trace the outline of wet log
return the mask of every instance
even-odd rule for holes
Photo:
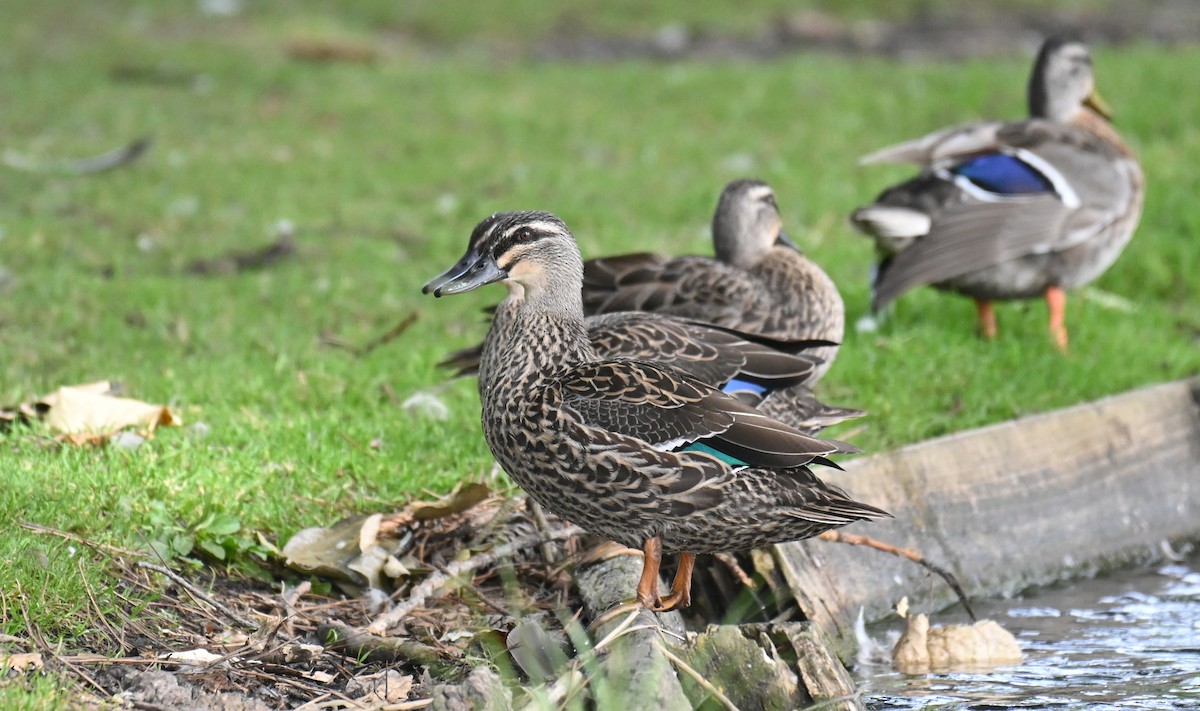
[[[1027,587],[1087,574],[1156,553],[1162,542],[1200,539],[1200,381],[1182,381],[1159,385],[1054,412],[1032,416],[909,446],[897,451],[846,462],[847,473],[828,477],[858,499],[894,513],[895,520],[858,524],[848,529],[922,552],[929,560],[949,568],[973,596],[1010,594]],[[838,640],[843,659],[851,650],[853,621],[862,607],[868,620],[883,618],[898,599],[906,595],[921,608],[937,607],[952,602],[950,591],[926,571],[904,560],[852,546],[806,541],[775,547],[775,561],[805,613]]]

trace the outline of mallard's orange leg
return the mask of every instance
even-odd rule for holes
[[[666,598],[662,599],[656,611],[663,612],[679,608],[685,608],[690,606],[690,588],[696,557],[694,553],[682,552],[679,559],[679,566],[672,584],[672,593]]]
[[[976,303],[981,332],[984,338],[988,340],[994,340],[997,335],[997,326],[992,301],[976,299]]]
[[[658,580],[662,554],[662,547],[661,540],[655,536],[645,540],[643,548],[644,557],[642,574],[637,588],[636,597],[639,604],[647,609],[658,610],[662,604],[658,592]]]
[[[1052,286],[1046,289],[1045,294],[1049,315],[1049,330],[1056,347],[1065,354],[1068,346],[1068,335],[1065,323],[1066,294],[1060,287]]]

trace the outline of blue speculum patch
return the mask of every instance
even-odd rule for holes
[[[963,176],[984,190],[1000,194],[1021,194],[1053,192],[1053,186],[1047,178],[1031,166],[1018,158],[1007,154],[997,153],[979,156],[952,168],[954,174]]]
[[[733,378],[720,389],[727,394],[733,394],[741,392],[748,392],[757,395],[763,395],[767,390],[765,387],[751,382]]]

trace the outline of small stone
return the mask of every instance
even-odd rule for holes
[[[419,416],[440,421],[448,420],[450,413],[449,409],[441,400],[431,393],[425,392],[419,392],[406,399],[400,406],[408,415]]]
[[[121,431],[112,436],[110,440],[111,445],[118,448],[131,451],[136,449],[146,442],[146,438],[136,433],[128,431]]]

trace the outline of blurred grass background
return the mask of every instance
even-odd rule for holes
[[[132,0],[80,3],[6,0],[0,8],[0,144],[7,164],[95,154],[139,136],[152,136],[154,147],[139,163],[109,172],[79,177],[0,165],[0,402],[12,405],[63,385],[112,378],[132,396],[170,404],[194,430],[166,430],[137,450],[54,447],[37,427],[0,434],[0,507],[8,523],[0,544],[0,628],[17,635],[24,625],[15,602],[23,599],[39,624],[71,639],[89,629],[83,576],[106,604],[116,604],[102,567],[81,568],[67,543],[15,528],[27,520],[117,545],[143,547],[162,532],[164,516],[185,528],[217,512],[237,516],[247,541],[258,530],[279,543],[300,527],[327,524],[350,512],[393,510],[411,497],[490,470],[473,381],[446,383],[434,364],[446,351],[479,340],[486,326],[479,308],[500,298],[501,288],[438,302],[420,295],[420,283],[459,258],[472,225],[494,210],[547,209],[565,218],[588,256],[651,248],[672,253],[711,253],[707,227],[719,191],[727,180],[754,175],[774,185],[789,231],[841,286],[848,308],[849,332],[839,360],[822,386],[826,400],[871,411],[847,433],[868,452],[1200,372],[1200,224],[1196,77],[1200,47],[1133,36],[1124,18],[1152,24],[1154,8],[1179,13],[1179,3],[994,3],[963,9],[949,2],[666,2],[509,2],[500,8],[455,2],[274,3],[226,0],[163,4]],[[983,117],[1020,117],[1038,22],[1056,28],[1074,18],[1096,18],[1094,33],[1128,41],[1094,47],[1099,87],[1117,113],[1118,127],[1143,159],[1150,188],[1142,224],[1129,249],[1093,289],[1127,300],[1129,311],[1083,292],[1068,304],[1073,353],[1064,359],[1049,345],[1041,303],[1003,305],[997,343],[977,339],[971,302],[925,289],[904,296],[879,333],[856,334],[852,322],[866,312],[872,247],[848,228],[845,215],[908,170],[855,165],[865,152],[952,123]],[[914,62],[891,55],[803,51],[803,42],[780,45],[780,26],[869,42],[891,23],[948,33],[1032,14],[982,57],[939,59],[936,48],[913,39]],[[203,276],[188,271],[192,261],[261,246],[294,229],[297,254],[261,270]],[[400,403],[421,391],[433,391],[450,409],[444,422],[405,412]],[[365,344],[412,313],[417,322],[399,338],[362,356],[330,343]]]

